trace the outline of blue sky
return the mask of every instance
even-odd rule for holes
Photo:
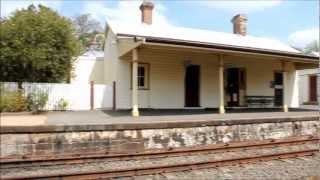
[[[267,37],[280,40],[287,43],[295,46],[302,47],[306,44],[315,39],[319,39],[319,0],[219,0],[206,1],[178,0],[154,0],[155,5],[154,16],[154,22],[160,25],[168,25],[207,29],[217,31],[232,32],[232,25],[230,21],[233,16],[239,13],[243,13],[247,14],[248,20],[248,35]],[[27,7],[30,3],[38,4],[40,3],[53,8],[65,16],[72,17],[77,14],[89,13],[103,24],[108,19],[113,19],[130,22],[136,22],[140,20],[139,7],[141,0],[122,1],[110,0],[21,0],[2,0],[1,15],[6,16],[16,9]]]

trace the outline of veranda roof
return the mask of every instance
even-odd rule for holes
[[[306,55],[299,51],[293,48],[286,44],[274,39],[268,38],[251,36],[249,35],[245,36],[229,33],[207,30],[191,28],[187,28],[168,25],[159,26],[153,25],[141,24],[143,23],[135,24],[130,24],[117,21],[108,21],[108,25],[115,34],[119,36],[125,36],[142,37],[146,38],[146,42],[152,42],[172,44],[206,47],[207,48],[213,47],[214,48],[221,48],[242,51],[250,52],[252,51],[262,53],[283,55],[302,58],[305,58],[313,60],[318,60],[320,56],[312,55]]]

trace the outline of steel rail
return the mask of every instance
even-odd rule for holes
[[[10,164],[29,163],[45,162],[49,161],[54,162],[70,160],[75,160],[94,159],[103,158],[118,159],[122,160],[124,159],[142,157],[146,156],[167,155],[171,154],[172,155],[177,154],[195,152],[193,153],[200,152],[217,150],[229,150],[243,148],[266,147],[270,146],[291,144],[300,143],[316,142],[320,142],[320,138],[312,136],[300,136],[298,137],[294,137],[279,139],[271,139],[256,141],[247,141],[228,143],[222,143],[210,145],[205,145],[190,147],[172,149],[158,150],[154,149],[150,151],[134,153],[128,153],[106,152],[97,152],[93,153],[87,152],[85,154],[81,153],[76,153],[60,155],[50,156],[41,156],[33,157],[29,158],[26,156],[15,158],[0,158],[0,165]]]
[[[200,147],[186,148],[168,151],[151,152],[147,153],[126,154],[114,155],[102,154],[98,154],[94,156],[66,157],[62,158],[50,159],[34,159],[15,161],[5,161],[0,163],[0,170],[3,169],[22,167],[27,167],[34,166],[35,164],[43,166],[48,166],[66,164],[68,165],[73,164],[81,164],[93,162],[99,159],[103,159],[108,161],[123,160],[149,159],[161,158],[162,157],[185,156],[195,155],[201,153],[209,153],[230,152],[235,151],[241,149],[252,149],[269,148],[283,146],[288,146],[297,145],[316,142],[316,143],[320,142],[318,138],[310,137],[301,137],[296,139],[276,140],[270,140],[257,143],[241,143],[231,144],[217,145],[204,147]]]
[[[283,153],[279,153],[257,156],[248,157],[242,158],[237,158],[221,160],[210,160],[205,162],[189,163],[185,163],[173,165],[168,165],[154,166],[138,168],[132,168],[116,170],[96,171],[89,172],[85,172],[62,174],[40,175],[20,177],[14,177],[10,178],[2,177],[3,180],[22,179],[48,179],[46,180],[55,179],[74,180],[91,179],[112,178],[127,177],[147,175],[158,174],[172,172],[191,171],[189,170],[205,169],[231,165],[252,163],[262,161],[266,161],[278,159],[293,158],[304,156],[311,156],[320,151],[317,149],[312,149],[310,150],[306,150],[298,151]]]

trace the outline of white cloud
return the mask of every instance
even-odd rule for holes
[[[140,23],[141,21],[141,12],[139,8],[140,4],[141,6],[142,1],[119,1],[116,7],[107,7],[103,1],[97,1],[91,2],[85,1],[84,3],[84,7],[83,12],[85,13],[89,13],[91,14],[93,18],[98,19],[103,25],[108,20],[114,20],[129,23],[129,24],[134,23]],[[164,13],[166,9],[165,7],[160,4],[154,1],[155,7],[153,11],[153,24],[156,25],[170,25],[169,20],[165,17]]]
[[[289,38],[289,42],[292,46],[300,48],[303,48],[310,43],[315,40],[319,40],[319,28],[313,28],[309,29],[297,31],[289,35],[288,40]]]
[[[57,10],[59,9],[62,2],[63,1],[57,0],[51,0],[53,1],[47,0],[1,0],[1,17],[7,16],[9,15],[16,10],[24,8],[28,8],[27,7],[32,4],[37,5],[41,4],[54,9]]]
[[[273,7],[278,5],[282,3],[282,0],[214,0],[212,1],[202,1],[202,4],[212,8],[226,10],[224,11],[229,11],[235,13],[249,13],[266,9],[267,8]]]

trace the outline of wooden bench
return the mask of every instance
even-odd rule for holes
[[[273,107],[274,105],[274,96],[245,96],[246,103],[248,106],[249,107]]]

